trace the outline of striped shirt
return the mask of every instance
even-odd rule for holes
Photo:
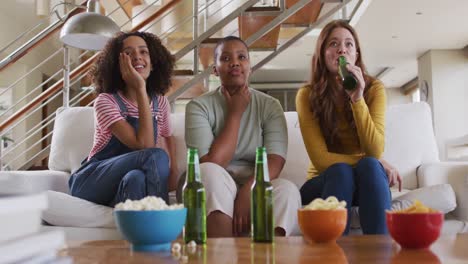
[[[94,104],[96,121],[93,147],[88,157],[89,160],[92,157],[106,146],[112,137],[110,126],[116,122],[121,120],[125,120],[120,111],[119,105],[113,95],[108,93],[100,93],[96,99]],[[158,113],[153,112],[153,102],[150,103],[151,110],[153,118],[156,114],[158,128],[157,131],[157,142],[159,143],[161,137],[169,137],[172,133],[172,129],[170,121],[170,108],[168,99],[164,96],[158,96]],[[127,108],[128,116],[138,118],[139,115],[138,108],[135,104],[124,97],[122,93],[119,92],[120,97]]]

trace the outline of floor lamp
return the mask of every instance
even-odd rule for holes
[[[63,26],[60,33],[60,39],[64,44],[64,64],[63,73],[64,77],[63,88],[63,101],[64,107],[69,107],[70,75],[70,61],[69,46],[81,49],[97,51],[102,49],[110,38],[120,31],[120,27],[110,18],[100,14],[100,3],[96,0],[88,0],[87,7],[87,11],[76,15],[67,20]]]

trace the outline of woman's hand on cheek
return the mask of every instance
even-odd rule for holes
[[[120,69],[122,77],[124,81],[129,89],[141,89],[146,90],[146,83],[142,76],[134,69],[132,65],[130,56],[124,53],[120,53],[119,62]]]

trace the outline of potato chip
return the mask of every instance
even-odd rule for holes
[[[392,211],[394,213],[430,213],[439,212],[436,210],[426,206],[419,201],[420,200],[415,200],[413,204],[409,207],[405,209]]]
[[[320,199],[322,198],[317,198],[304,207],[304,209],[309,210],[328,210],[345,209],[346,207],[346,202],[344,201],[338,201],[338,199],[334,196],[329,196],[326,200]]]

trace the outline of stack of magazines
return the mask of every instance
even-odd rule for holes
[[[63,231],[49,231],[45,232],[41,231],[41,214],[43,210],[47,208],[47,196],[43,194],[14,195],[4,196],[0,196],[0,264],[7,263],[73,263],[70,258],[57,256],[57,252],[65,246],[65,239]]]

